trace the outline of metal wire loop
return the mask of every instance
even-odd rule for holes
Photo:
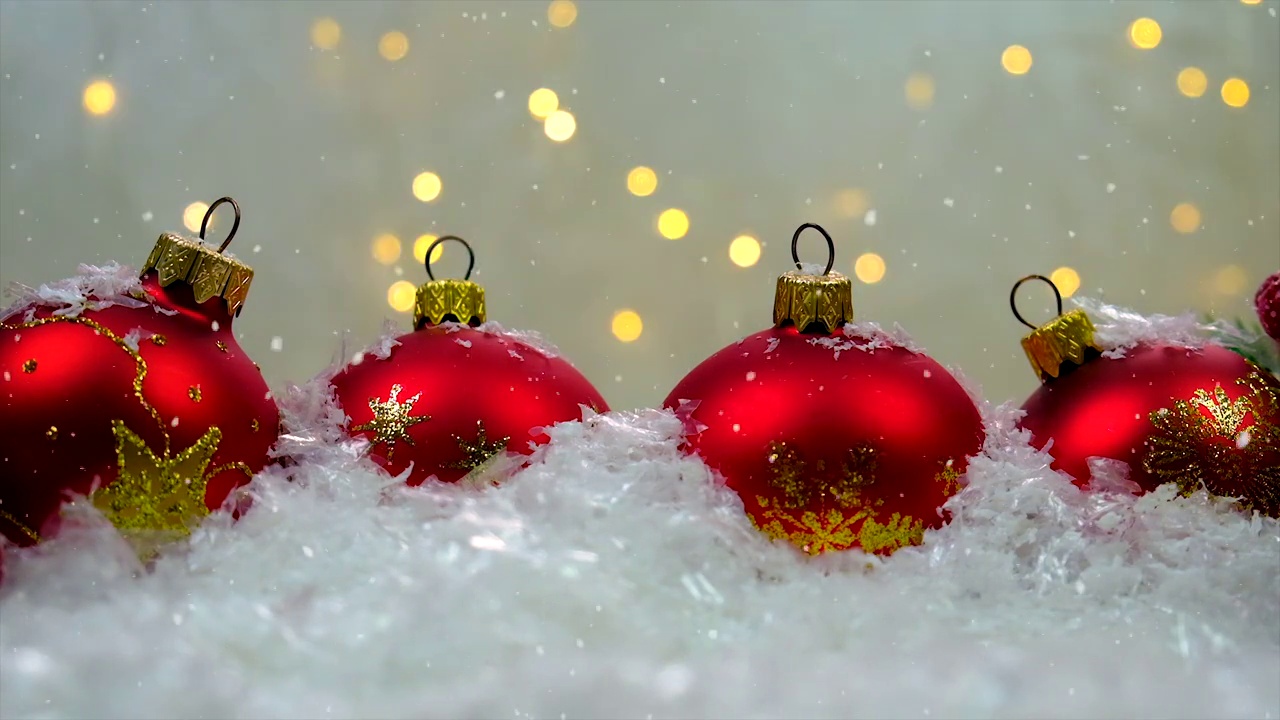
[[[1037,326],[1027,321],[1020,313],[1017,306],[1016,295],[1019,288],[1026,282],[1032,280],[1041,280],[1050,286],[1054,293],[1057,310],[1057,315],[1061,315],[1063,311],[1063,305],[1062,296],[1056,285],[1050,278],[1040,275],[1029,275],[1018,280],[1014,285],[1011,291],[1009,300],[1012,311],[1016,319],[1028,327],[1034,330],[1038,329]]]
[[[835,247],[833,239],[827,231],[819,225],[812,223],[805,223],[798,227],[793,236],[791,247],[791,254],[798,270],[802,268],[798,253],[798,241],[801,234],[807,229],[815,229],[822,234],[826,241],[828,249],[828,260],[825,268],[822,274],[825,276],[829,274],[834,264],[835,258]]]
[[[211,204],[208,208],[202,220],[200,229],[199,238],[204,241],[209,222],[217,208],[224,203],[230,203],[234,211],[234,220],[230,231],[225,239],[218,249],[219,254],[223,252],[229,245],[236,234],[241,220],[241,210],[237,202],[232,197],[222,197]]]
[[[424,257],[424,265],[427,273],[430,280],[434,281],[435,278],[431,268],[431,259],[432,253],[437,246],[447,241],[452,240],[461,244],[466,248],[469,257],[469,261],[464,280],[469,280],[475,265],[475,255],[473,250],[469,243],[458,236],[451,235],[448,235],[437,238],[427,249]]]

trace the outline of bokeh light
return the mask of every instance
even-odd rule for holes
[[[397,31],[393,31],[385,34],[379,39],[378,50],[380,55],[385,59],[392,62],[397,61],[403,58],[407,55],[409,48],[409,41],[407,37],[404,33]]]
[[[544,122],[544,131],[548,138],[556,142],[566,142],[576,133],[576,118],[567,110],[560,109],[551,113]]]
[[[387,295],[387,300],[390,307],[397,312],[407,312],[412,309],[415,301],[417,288],[413,283],[401,280],[394,283],[388,288]]]
[[[568,28],[575,22],[578,12],[575,3],[570,0],[554,0],[549,4],[547,13],[550,24],[555,27],[560,28]]]
[[[843,217],[858,217],[863,215],[869,207],[869,199],[865,191],[859,188],[850,188],[839,191],[836,196],[836,208]]]
[[[855,260],[854,267],[855,276],[862,282],[868,284],[875,284],[882,280],[886,272],[886,264],[883,258],[875,253],[864,253]]]
[[[207,203],[197,201],[189,204],[183,211],[183,224],[189,232],[195,233],[199,233],[201,228],[201,224],[209,208]],[[215,218],[211,218],[209,223],[210,229],[215,223]]]
[[[731,241],[728,252],[731,262],[740,267],[749,267],[755,265],[761,257],[761,245],[757,239],[749,235],[740,235]]]
[[[401,242],[397,236],[389,233],[383,233],[374,238],[371,248],[373,258],[382,265],[390,265],[397,261],[401,254]]]
[[[1195,232],[1200,228],[1202,220],[1201,212],[1194,204],[1184,202],[1175,206],[1170,215],[1170,223],[1174,230],[1183,234],[1190,234]]]
[[[412,183],[412,192],[415,198],[423,202],[431,202],[438,198],[442,191],[442,180],[435,172],[425,171],[418,174],[414,179]]]
[[[616,312],[612,318],[611,329],[614,336],[622,342],[627,343],[632,342],[639,338],[643,330],[643,323],[639,314],[633,310],[625,309]]]
[[[418,263],[425,264],[426,255],[428,248],[439,238],[435,235],[431,234],[423,234],[414,241],[413,252],[414,257]],[[445,244],[436,245],[431,254],[431,264],[437,263],[443,255]]]
[[[1154,19],[1144,17],[1133,21],[1129,26],[1127,35],[1132,46],[1139,49],[1152,49],[1158,46],[1162,38],[1162,30],[1159,24]]]
[[[1022,75],[1027,73],[1030,69],[1033,63],[1032,55],[1026,47],[1019,45],[1011,45],[1003,51],[1001,58],[1001,63],[1004,69],[1009,73],[1015,75]]]
[[[341,39],[341,25],[331,17],[321,17],[314,21],[310,30],[311,41],[314,46],[322,50],[332,50],[337,47]]]
[[[1192,66],[1183,69],[1177,74],[1176,82],[1179,92],[1187,97],[1194,98],[1200,97],[1206,92],[1208,84],[1207,76],[1200,68]]]
[[[1078,291],[1081,284],[1081,278],[1076,270],[1067,266],[1056,268],[1050,275],[1050,279],[1058,289],[1062,297],[1067,298],[1072,296]]]
[[[1223,102],[1232,107],[1239,108],[1243,107],[1249,102],[1250,96],[1250,89],[1247,83],[1242,79],[1233,77],[1225,80],[1221,88],[1221,95]]]
[[[628,190],[634,195],[641,197],[649,196],[656,191],[658,180],[656,173],[650,168],[643,166],[637,166],[628,173],[626,181]]]
[[[935,85],[932,76],[924,73],[914,73],[908,77],[904,90],[908,105],[915,109],[920,110],[929,108],[933,103],[935,92]]]
[[[1212,281],[1213,289],[1224,295],[1237,295],[1245,291],[1248,281],[1248,276],[1244,268],[1235,264],[1224,266],[1218,269],[1214,275]]]
[[[664,238],[672,240],[679,239],[685,236],[689,229],[689,219],[686,213],[679,209],[671,208],[663,211],[659,216],[657,223],[658,231]]]
[[[557,95],[553,90],[546,88],[539,88],[531,93],[528,100],[528,109],[533,117],[540,120],[544,120],[559,108],[559,100]]]
[[[1256,5],[1261,4],[1262,0],[1241,0],[1241,3],[1247,5]]]
[[[96,80],[85,87],[83,94],[83,106],[90,115],[101,116],[110,113],[115,107],[117,98],[115,88],[111,82],[104,80]]]

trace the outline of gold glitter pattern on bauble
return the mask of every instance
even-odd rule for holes
[[[1174,482],[1183,494],[1189,495],[1203,488],[1214,495],[1237,497],[1242,508],[1280,517],[1280,384],[1256,371],[1235,381],[1246,391],[1233,401],[1220,385],[1211,390],[1197,389],[1189,400],[1177,400],[1171,406],[1151,413],[1150,420],[1155,430],[1148,441],[1143,467],[1161,483]]]
[[[252,478],[252,470],[244,462],[231,462],[207,471],[207,466],[216,452],[221,430],[212,427],[194,446],[171,458],[171,438],[168,425],[143,393],[143,384],[148,374],[148,365],[139,352],[126,340],[98,322],[86,317],[51,316],[19,324],[0,323],[5,329],[23,329],[64,322],[82,325],[111,342],[132,358],[136,369],[132,384],[133,395],[156,423],[163,438],[163,450],[159,457],[134,433],[117,420],[112,421],[113,433],[116,437],[117,479],[94,492],[94,503],[134,546],[144,559],[155,554],[162,539],[185,536],[191,531],[185,524],[175,527],[176,518],[189,515],[198,520],[207,514],[204,495],[207,480],[225,471],[236,470]],[[184,486],[166,496],[147,494],[152,489],[175,477],[182,480]],[[142,545],[131,534],[136,535],[138,530],[156,530]],[[38,539],[35,533],[8,515],[4,516],[34,539]],[[164,335],[153,335],[150,340],[159,347],[167,343]],[[60,431],[51,426],[45,436],[56,440]],[[153,518],[160,525],[146,526],[147,518]],[[190,472],[197,467],[200,473]]]
[[[948,460],[944,465],[943,469],[935,475],[935,480],[943,486],[943,492],[945,497],[949,498],[958,493],[961,489],[960,479],[961,475],[954,467],[954,461]]]
[[[37,368],[38,364],[35,359],[29,359],[22,364],[23,372],[27,374],[31,374],[35,372]]]
[[[259,421],[256,418],[251,420],[250,427],[251,431],[255,433],[259,431],[260,427]]]
[[[446,468],[471,471],[482,466],[492,458],[506,449],[511,437],[503,437],[489,442],[486,430],[482,420],[477,420],[477,432],[475,440],[469,442],[456,434],[454,438],[465,458],[461,460],[445,464]]]
[[[52,440],[57,440],[59,433],[57,426],[51,426],[45,433],[48,438]]]
[[[223,353],[229,352],[227,343],[221,340],[217,340],[215,344],[218,350]]]
[[[8,522],[34,541],[38,543],[41,539],[37,532],[33,530],[20,521],[13,515],[3,510],[0,510],[0,518]]]
[[[388,399],[384,401],[374,398],[367,402],[374,415],[372,420],[352,428],[353,432],[373,431],[375,435],[369,447],[384,443],[387,448],[387,460],[391,461],[396,441],[402,441],[412,446],[414,443],[407,431],[410,427],[430,419],[430,415],[410,416],[414,406],[421,397],[420,392],[403,401],[398,400],[399,393],[403,390],[401,385],[395,384],[391,387]]]
[[[923,542],[923,521],[895,513],[882,523],[876,511],[884,504],[882,499],[871,499],[864,495],[874,482],[877,463],[875,449],[865,445],[850,449],[834,479],[828,478],[824,461],[814,463],[813,472],[809,472],[807,463],[787,443],[775,442],[770,444],[767,457],[771,474],[769,482],[774,491],[771,497],[758,495],[759,516],[751,515],[751,522],[769,538],[787,540],[810,555],[859,546],[867,553],[888,552]],[[814,504],[836,505],[820,512],[805,508]]]
[[[194,385],[188,388],[188,396],[192,401],[197,403],[202,400],[202,392],[199,385]]]
[[[158,456],[122,420],[112,420],[112,431],[116,441],[117,477],[114,481],[96,490],[91,497],[94,505],[128,538],[140,531],[166,533],[177,537],[186,536],[198,521],[208,514],[205,497],[209,477],[215,473],[205,473],[222,437],[220,429],[212,427],[190,447],[171,457],[168,452]]]

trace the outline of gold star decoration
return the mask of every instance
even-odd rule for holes
[[[464,459],[445,464],[444,467],[454,469],[472,471],[482,466],[493,457],[506,449],[511,437],[503,437],[493,441],[488,441],[487,432],[481,419],[476,422],[477,430],[476,440],[469,442],[456,434],[454,438],[464,455]]]
[[[1242,508],[1280,517],[1280,383],[1256,371],[1235,382],[1246,391],[1233,400],[1220,385],[1211,390],[1197,389],[1189,400],[1177,400],[1171,406],[1151,413],[1150,419],[1155,431],[1148,440],[1144,468],[1161,483],[1174,482],[1183,494],[1189,495],[1203,487],[1211,494],[1239,498]]]
[[[112,420],[112,432],[116,439],[117,477],[113,482],[97,489],[91,496],[92,502],[125,537],[138,544],[153,546],[161,542],[189,535],[195,524],[208,514],[205,498],[209,478],[223,468],[206,472],[223,434],[218,427],[212,427],[190,447],[173,456],[157,456],[140,437],[119,420]]]
[[[420,392],[403,401],[399,401],[399,394],[403,389],[400,384],[394,384],[390,390],[388,399],[384,401],[374,398],[367,403],[375,418],[353,428],[353,432],[373,431],[375,434],[370,447],[380,444],[387,444],[387,461],[392,459],[395,441],[402,441],[412,446],[414,442],[407,432],[408,428],[430,419],[430,415],[411,416],[411,411],[421,396]]]
[[[752,525],[771,538],[786,540],[810,555],[857,546],[867,553],[891,552],[901,547],[923,542],[923,521],[893,513],[884,524],[877,520],[876,512],[883,500],[867,500],[864,494],[874,481],[877,462],[875,448],[865,445],[850,449],[835,477],[827,477],[825,461],[817,461],[811,474],[807,464],[794,449],[782,442],[770,443],[767,459],[770,465],[772,497],[758,495],[759,515],[751,514]],[[828,498],[836,505],[820,511],[811,508]]]

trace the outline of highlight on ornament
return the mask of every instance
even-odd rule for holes
[[[923,542],[925,530],[944,524],[943,504],[960,489],[968,459],[980,451],[985,433],[976,402],[944,367],[923,353],[899,328],[888,332],[875,323],[854,321],[851,280],[833,269],[836,243],[822,226],[806,222],[794,232],[790,249],[797,269],[781,274],[776,280],[772,326],[731,345],[707,358],[680,381],[663,403],[684,422],[686,447],[709,465],[740,498],[753,525],[768,537],[790,543],[808,555],[854,548],[882,555]],[[806,229],[820,234],[828,248],[825,265],[807,266],[800,261],[799,242]]]
[[[279,432],[279,413],[260,371],[238,343],[232,324],[244,306],[254,273],[251,268],[225,252],[239,230],[241,211],[235,200],[224,196],[207,207],[197,240],[163,232],[136,275],[114,262],[102,267],[82,265],[80,276],[34,289],[25,287],[18,301],[0,314],[0,367],[6,372],[6,392],[0,402],[0,533],[17,545],[30,545],[58,535],[63,523],[62,510],[69,497],[85,496],[146,559],[167,543],[187,536],[208,515],[235,501],[234,492],[265,466]],[[235,219],[219,247],[204,244],[212,215],[224,204],[233,209]]]

